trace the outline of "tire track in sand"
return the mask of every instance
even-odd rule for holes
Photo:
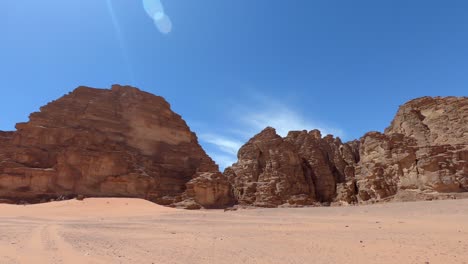
[[[71,260],[75,263],[98,263],[88,258],[75,249],[60,236],[60,225],[40,225],[31,232],[29,242],[21,252],[18,252],[18,257],[19,263],[29,264],[31,263],[40,264],[44,263],[51,264],[63,264],[67,263]]]

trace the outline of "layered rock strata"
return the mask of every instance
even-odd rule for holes
[[[360,140],[344,143],[330,135],[323,137],[318,130],[309,131],[292,131],[284,138],[278,136],[273,128],[268,128],[257,135],[241,148],[238,154],[239,161],[226,169],[225,174],[233,186],[235,196],[240,204],[268,207],[338,203],[343,204],[351,204],[384,201],[395,199],[405,200],[444,197],[444,193],[460,193],[468,191],[468,97],[453,97],[439,98],[423,97],[409,102],[401,106],[394,120],[384,133],[370,132],[363,136]]]
[[[373,201],[391,198],[397,198],[406,192],[416,192],[428,194],[435,193],[459,193],[468,191],[468,97],[450,97],[440,98],[424,97],[411,101],[400,107],[395,118],[383,134],[375,132],[367,133],[361,140],[360,156],[362,161],[356,166],[356,176],[359,189],[358,198],[363,201]]]
[[[169,104],[162,98],[131,87],[115,85],[110,90],[80,87],[69,94],[41,108],[39,112],[31,114],[29,122],[16,124],[17,132],[0,132],[0,199],[35,201],[63,196],[67,197],[79,195],[97,197],[107,196],[144,198],[165,205],[193,208],[213,208],[224,207],[232,203],[230,183],[219,171],[218,167],[199,145],[197,138],[180,116],[172,111]]]
[[[468,192],[468,97],[426,97],[415,99],[401,106],[391,124],[384,132],[368,132],[361,139],[345,143],[331,135],[322,136],[320,131],[291,131],[284,139],[270,126],[248,141],[238,152],[238,161],[221,174],[212,159],[208,157],[199,144],[197,138],[180,116],[174,113],[164,99],[131,87],[115,85],[110,90],[80,87],[71,93],[41,108],[39,112],[31,114],[29,122],[17,124],[15,132],[0,132],[0,202],[35,202],[64,197],[135,197],[147,199],[160,204],[191,209],[208,208],[222,208],[235,204],[264,207],[373,203],[382,201],[432,199],[453,197]]]

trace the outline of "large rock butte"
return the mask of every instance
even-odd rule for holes
[[[69,94],[41,108],[40,112],[31,114],[29,122],[16,124],[17,132],[0,132],[0,199],[7,199],[17,202],[21,201],[34,202],[60,197],[71,197],[79,195],[98,197],[133,197],[144,198],[160,204],[194,209],[203,207],[208,208],[221,208],[232,204],[231,188],[229,183],[213,161],[204,151],[198,143],[196,135],[192,132],[180,116],[171,111],[170,106],[164,99],[131,87],[115,85],[110,90],[80,87]]]
[[[309,131],[292,131],[284,138],[278,136],[273,128],[267,128],[242,147],[238,154],[238,162],[227,168],[224,173],[232,184],[235,197],[239,204],[268,207],[305,205],[337,203],[342,204],[370,203],[379,201],[428,199],[450,197],[457,193],[468,192],[468,97],[423,97],[409,102],[401,106],[395,118],[385,133],[369,132],[358,141],[344,143],[330,135],[323,137],[318,130]]]

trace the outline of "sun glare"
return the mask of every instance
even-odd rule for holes
[[[161,33],[166,34],[170,33],[172,30],[172,22],[170,18],[165,12],[164,8],[160,0],[143,0],[143,6],[145,10],[149,16],[154,22],[156,26]]]

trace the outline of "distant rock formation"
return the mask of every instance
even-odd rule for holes
[[[468,97],[453,97],[439,98],[423,97],[409,102],[401,106],[391,125],[384,133],[374,132],[367,133],[358,141],[342,143],[340,139],[329,135],[322,137],[318,130],[290,132],[284,139],[278,136],[273,128],[267,128],[242,147],[238,154],[239,161],[226,169],[224,173],[233,186],[234,194],[239,204],[266,207],[311,205],[316,204],[354,204],[393,200],[411,200],[447,197],[444,193],[455,193],[468,192]]]
[[[164,99],[131,87],[115,85],[111,90],[80,87],[69,94],[41,108],[40,112],[31,114],[29,122],[16,124],[17,132],[0,132],[0,199],[5,200],[34,202],[60,197],[70,197],[78,195],[96,197],[133,197],[144,198],[160,204],[195,209],[203,207],[208,208],[221,208],[232,204],[231,187],[224,175],[220,173],[218,167],[199,145],[196,135],[192,132],[180,116],[171,111],[170,106]]]

